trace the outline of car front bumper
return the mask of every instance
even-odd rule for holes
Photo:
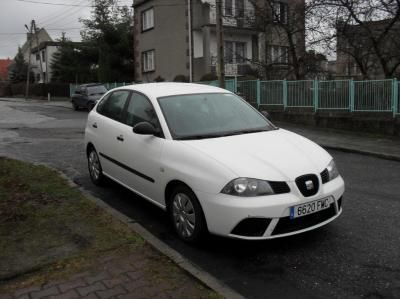
[[[311,230],[322,226],[336,219],[342,213],[342,196],[344,192],[344,182],[341,176],[327,183],[321,185],[317,194],[309,197],[304,197],[300,192],[294,182],[287,182],[292,192],[284,194],[246,198],[221,194],[212,194],[195,190],[195,192],[202,206],[206,219],[209,232],[218,235],[241,239],[256,240],[269,239],[287,236],[296,234]],[[294,219],[290,219],[290,207],[320,199],[326,198],[331,196],[334,200],[329,208],[315,213]]]

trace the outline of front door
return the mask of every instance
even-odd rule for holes
[[[121,181],[142,195],[160,205],[164,205],[164,201],[163,192],[159,190],[156,186],[160,186],[160,179],[162,174],[160,166],[160,162],[162,150],[165,143],[155,111],[151,103],[148,98],[141,94],[133,92],[126,109],[124,131],[123,133],[124,141],[120,157],[123,164],[128,167],[124,169]],[[147,135],[140,135],[133,132],[133,128],[138,122],[148,121],[161,131],[159,136]]]

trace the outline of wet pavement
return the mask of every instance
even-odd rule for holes
[[[141,224],[159,238],[196,264],[248,298],[284,297],[293,298],[319,298],[356,297],[379,298],[383,297],[400,298],[400,232],[398,223],[400,211],[400,163],[368,156],[331,150],[346,183],[346,191],[344,199],[344,212],[336,221],[320,229],[293,237],[259,242],[245,242],[210,236],[202,245],[195,247],[187,245],[176,238],[164,212],[132,193],[112,183],[106,188],[98,188],[91,184],[86,168],[86,161],[83,145],[83,133],[87,115],[85,111],[76,112],[61,106],[44,105],[39,103],[9,102],[0,101],[0,154],[24,160],[48,164],[62,171],[83,187],[95,195]]]

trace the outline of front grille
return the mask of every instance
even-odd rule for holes
[[[327,169],[326,169],[320,173],[322,182],[324,184],[328,182],[329,180],[329,173]]]
[[[254,237],[263,236],[267,228],[271,221],[271,219],[267,218],[247,218],[243,220],[237,225],[235,227],[232,231],[231,234],[240,235],[238,236]]]
[[[316,213],[294,219],[290,219],[290,217],[286,217],[280,218],[272,234],[273,235],[283,234],[293,232],[304,229],[314,226],[331,218],[336,215],[335,207],[332,203],[329,208]]]
[[[275,194],[280,194],[289,193],[290,191],[290,189],[287,183],[285,182],[275,182],[269,181],[269,183]]]
[[[319,188],[319,181],[317,176],[313,174],[308,174],[298,177],[295,181],[297,186],[303,196],[307,197],[315,195],[318,192]]]

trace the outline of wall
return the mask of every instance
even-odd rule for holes
[[[156,77],[160,76],[168,81],[172,81],[176,75],[182,74],[189,77],[188,37],[187,32],[187,11],[186,0],[169,0],[168,6],[162,5],[165,0],[154,0],[152,1],[147,1],[143,4],[135,8],[135,25],[137,29],[135,40],[135,57],[137,57],[135,65],[135,80],[143,82],[152,82]],[[148,50],[155,49],[155,71],[146,73],[142,73],[142,52]],[[141,33],[141,12],[151,7],[154,7],[154,28]]]

